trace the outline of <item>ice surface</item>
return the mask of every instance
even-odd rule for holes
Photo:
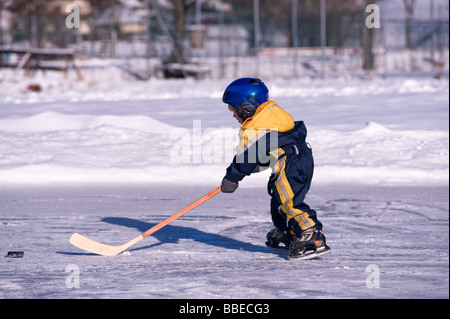
[[[448,187],[386,187],[316,186],[310,192],[308,203],[317,209],[332,252],[324,257],[307,261],[288,261],[286,252],[272,251],[264,245],[265,235],[272,228],[268,210],[269,200],[264,188],[241,188],[234,195],[220,194],[137,244],[120,256],[110,257],[92,255],[70,245],[68,240],[72,232],[76,231],[103,243],[116,245],[125,243],[209,191],[209,188],[170,187],[123,187],[44,188],[3,188],[0,194],[0,203],[2,208],[0,245],[5,250],[24,250],[24,259],[0,258],[0,298],[260,298],[448,298]],[[79,270],[79,288],[68,288],[66,281],[73,273],[65,269],[75,264]],[[379,268],[379,288],[371,288],[370,273],[366,268],[375,265]]]

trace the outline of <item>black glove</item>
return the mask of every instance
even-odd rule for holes
[[[238,187],[238,182],[232,181],[230,180],[225,176],[222,181],[221,187],[221,191],[224,193],[233,193]]]

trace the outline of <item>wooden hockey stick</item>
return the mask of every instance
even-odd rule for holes
[[[70,239],[70,243],[75,246],[86,251],[97,254],[107,256],[114,256],[122,252],[133,245],[152,234],[183,215],[198,206],[211,198],[221,192],[221,187],[219,186],[212,191],[197,200],[160,223],[149,229],[130,241],[124,244],[119,246],[115,246],[103,244],[90,239],[81,235],[77,233],[73,233]]]

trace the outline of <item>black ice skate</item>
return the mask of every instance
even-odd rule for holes
[[[265,244],[269,247],[275,249],[281,249],[288,250],[291,243],[293,239],[294,239],[292,234],[291,236],[288,231],[283,231],[277,228],[273,228],[266,236],[267,240]],[[282,245],[280,247],[280,244],[284,244]]]
[[[302,235],[291,244],[289,248],[290,252],[289,259],[294,260],[302,260],[309,259],[321,256],[326,254],[330,252],[330,248],[326,244],[326,239],[321,230],[314,229],[309,231],[305,231]]]

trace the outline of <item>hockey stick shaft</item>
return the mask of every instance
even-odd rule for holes
[[[221,192],[221,186],[219,186],[212,191],[197,200],[170,217],[163,221],[146,231],[141,234],[145,238],[172,222],[191,210],[200,205],[214,196]]]
[[[170,217],[144,232],[135,238],[128,242],[124,244],[119,246],[115,246],[103,244],[92,240],[77,233],[72,234],[70,241],[73,245],[79,248],[96,254],[108,256],[113,256],[118,254],[160,229],[211,198],[221,192],[221,187],[219,186],[212,191],[197,200]]]

